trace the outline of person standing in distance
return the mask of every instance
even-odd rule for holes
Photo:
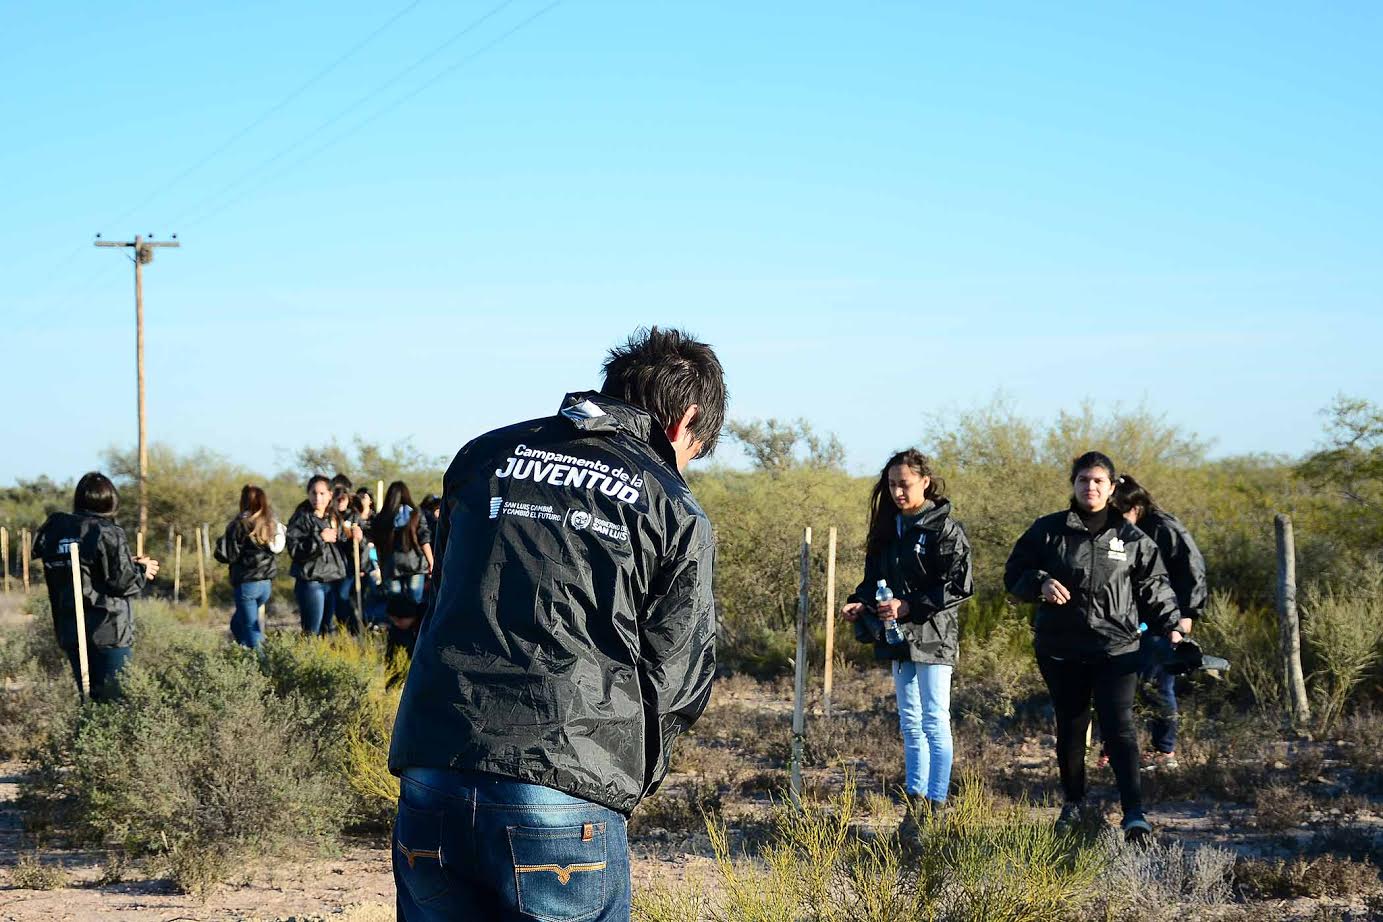
[[[1182,636],[1189,636],[1195,621],[1203,615],[1208,596],[1205,560],[1188,530],[1176,517],[1160,508],[1148,491],[1130,474],[1122,474],[1117,480],[1112,502],[1128,522],[1135,525],[1157,544],[1182,616],[1177,626]],[[1154,710],[1149,723],[1151,749],[1143,755],[1143,770],[1148,771],[1179,768],[1175,751],[1178,711],[1174,676],[1159,663],[1167,652],[1165,638],[1144,634],[1142,646],[1144,659],[1139,690],[1141,699]]]
[[[1137,737],[1131,709],[1140,665],[1140,622],[1175,645],[1183,639],[1176,628],[1181,617],[1156,545],[1139,529],[1125,521],[1110,504],[1117,474],[1113,461],[1104,453],[1091,451],[1074,459],[1070,474],[1072,497],[1069,509],[1038,518],[1016,543],[1005,566],[1005,587],[1017,601],[1038,603],[1034,623],[1034,643],[1039,669],[1051,695],[1055,711],[1057,760],[1065,800],[1057,825],[1070,828],[1082,819],[1086,790],[1086,738],[1092,702],[1105,738],[1123,809],[1122,829],[1127,840],[1138,845],[1149,840],[1152,831],[1143,811]]]
[[[287,526],[286,545],[292,561],[290,574],[295,577],[294,595],[298,605],[302,630],[306,635],[315,636],[321,632],[326,609],[346,574],[346,561],[339,544],[347,538],[335,509],[330,481],[319,473],[308,480],[306,488],[307,497],[296,509]]]
[[[601,390],[568,394],[556,414],[486,433],[462,447],[445,474],[436,548],[435,590],[428,603],[395,724],[389,762],[402,781],[392,849],[400,920],[630,919],[631,895],[626,819],[664,780],[674,739],[700,717],[708,701],[715,669],[714,542],[711,526],[682,476],[690,460],[711,455],[723,424],[727,397],[720,363],[711,347],[677,330],[655,328],[638,332],[607,355]]]
[[[160,569],[156,559],[132,555],[122,527],[114,521],[119,499],[115,486],[103,473],[89,472],[79,480],[74,493],[73,513],[54,512],[37,531],[32,550],[33,558],[42,559],[57,642],[66,654],[80,689],[80,672],[70,546],[76,542],[80,564],[91,700],[111,700],[118,695],[117,676],[131,658],[134,629],[130,598],[137,595]]]
[[[268,604],[272,594],[272,582],[277,574],[276,556],[286,548],[286,529],[277,520],[265,491],[257,485],[246,484],[242,488],[239,505],[239,514],[229,522],[222,537],[218,539],[214,552],[216,560],[228,564],[235,605],[229,629],[237,644],[258,650],[263,642],[263,627],[260,622],[260,608]]]

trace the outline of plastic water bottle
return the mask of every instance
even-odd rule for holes
[[[903,638],[895,620],[885,621],[884,638],[885,642],[891,645],[903,642]],[[894,600],[894,595],[884,579],[877,582],[876,601],[879,605]]]

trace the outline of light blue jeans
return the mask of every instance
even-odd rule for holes
[[[953,747],[949,708],[953,666],[918,664],[908,661],[893,661],[893,672],[905,759],[906,779],[905,788],[908,795],[922,795],[935,802],[943,802],[947,798],[953,762]]]

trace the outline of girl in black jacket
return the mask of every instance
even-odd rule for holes
[[[1101,452],[1088,452],[1074,460],[1071,471],[1073,498],[1069,509],[1039,518],[1017,542],[1006,564],[1005,585],[1017,600],[1038,603],[1034,624],[1037,663],[1051,694],[1056,714],[1058,767],[1066,800],[1058,823],[1069,826],[1079,820],[1086,791],[1085,750],[1092,697],[1118,786],[1124,815],[1122,827],[1129,841],[1144,842],[1152,830],[1143,813],[1136,732],[1131,712],[1139,665],[1140,622],[1175,645],[1182,639],[1176,628],[1180,614],[1155,544],[1109,505],[1117,474],[1113,462]]]
[[[874,644],[876,658],[891,661],[905,754],[906,792],[911,805],[901,833],[915,835],[918,812],[936,810],[947,798],[953,758],[949,708],[951,675],[957,660],[959,636],[958,611],[960,603],[974,593],[970,549],[963,527],[951,515],[951,504],[944,496],[944,483],[934,472],[927,457],[912,449],[894,455],[883,468],[872,494],[864,578],[842,609],[843,618],[856,624],[857,638]],[[895,596],[891,602],[875,603],[879,587],[886,584]],[[895,622],[902,641],[889,644],[886,633],[889,622]]]
[[[114,520],[119,495],[111,481],[99,472],[89,472],[80,479],[75,490],[73,513],[54,513],[36,532],[32,555],[43,562],[57,642],[67,655],[80,690],[81,684],[70,547],[75,542],[79,549],[90,692],[92,700],[109,700],[117,695],[116,679],[131,655],[134,634],[131,601],[157,573],[159,566],[156,559],[132,556],[122,528]]]
[[[304,633],[315,636],[321,632],[328,599],[340,591],[340,585],[346,578],[346,564],[340,543],[350,538],[333,506],[331,482],[321,474],[312,476],[307,485],[307,499],[298,506],[288,524],[286,539],[287,547],[293,562],[290,572],[296,579],[294,591]]]
[[[1148,535],[1158,547],[1182,616],[1177,628],[1182,635],[1189,635],[1194,622],[1203,612],[1207,600],[1206,563],[1189,531],[1177,518],[1159,507],[1151,495],[1131,474],[1118,476],[1112,502],[1126,520]],[[1143,664],[1139,688],[1140,696],[1154,713],[1149,723],[1151,750],[1143,755],[1144,770],[1178,768],[1175,752],[1178,709],[1175,691],[1175,677],[1160,665],[1160,658],[1167,651],[1165,638],[1145,635],[1142,646]]]
[[[239,515],[229,522],[215,549],[215,558],[229,565],[230,579],[234,593],[235,606],[230,625],[232,635],[238,644],[257,650],[262,643],[263,629],[259,616],[260,608],[268,603],[272,593],[272,581],[277,573],[276,555],[286,548],[286,533],[284,527],[278,523],[265,491],[260,487],[246,484],[241,490]]]
[[[395,481],[388,487],[381,509],[374,519],[372,537],[377,553],[387,597],[387,609],[390,622],[389,648],[402,647],[411,654],[418,630],[424,594],[425,581],[433,566],[432,534],[425,517],[414,505],[409,488],[401,481]]]

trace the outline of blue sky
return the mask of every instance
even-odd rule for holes
[[[1022,412],[1045,419],[1090,397],[1100,406],[1145,404],[1212,440],[1216,454],[1308,451],[1320,437],[1320,410],[1339,391],[1383,401],[1383,184],[1380,169],[1383,9],[1373,4],[1188,4],[1116,10],[1012,4],[635,2],[361,3],[307,3],[7,4],[0,49],[10,90],[1,96],[0,195],[0,344],[7,407],[0,417],[0,482],[41,473],[72,477],[135,436],[132,271],[121,254],[91,247],[92,235],[179,234],[183,249],[160,253],[146,274],[150,436],[186,449],[206,444],[259,469],[275,469],[287,450],[333,437],[403,440],[443,456],[483,429],[551,411],[564,391],[594,385],[603,350],[640,323],[684,325],[718,347],[730,378],[733,417],[803,417],[841,436],[858,471],[917,438],[930,414],[958,415],[1003,391]]]

